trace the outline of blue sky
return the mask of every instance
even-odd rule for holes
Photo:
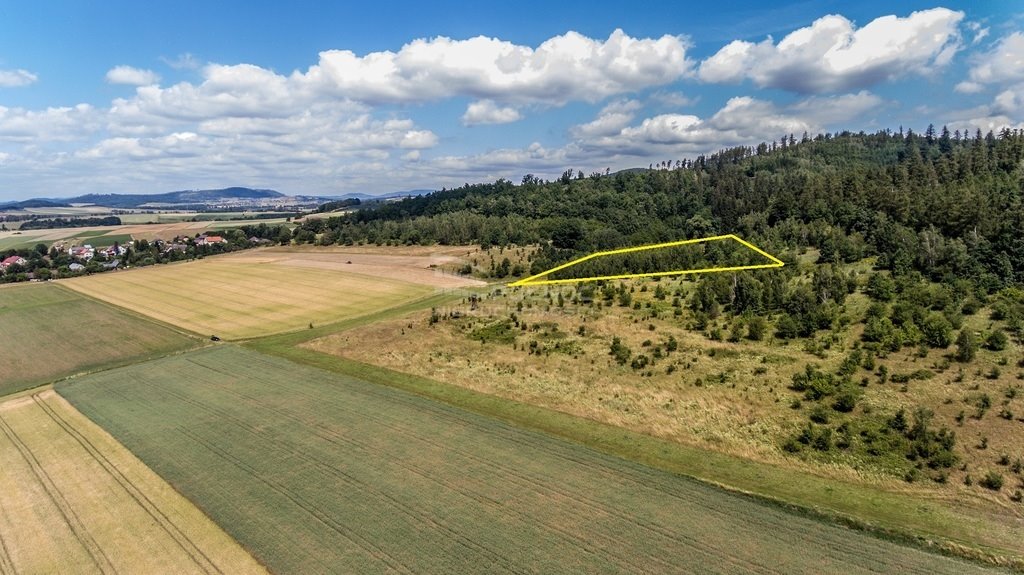
[[[968,131],[1024,127],[1024,5],[1013,2],[737,2],[694,3],[666,2],[296,2],[39,2],[0,3],[0,200],[97,192],[144,193],[235,185],[274,188],[290,194],[380,193],[413,188],[437,188],[504,177],[517,182],[526,172],[552,179],[568,167],[591,173],[685,158],[735,145],[753,145],[791,133],[909,127],[921,131],[930,123]]]

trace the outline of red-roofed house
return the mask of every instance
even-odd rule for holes
[[[220,244],[227,243],[227,240],[220,236],[212,236],[202,235],[197,237],[195,241],[196,245],[201,245]]]
[[[72,247],[69,252],[72,257],[81,259],[85,260],[89,260],[93,258],[95,254],[95,249],[90,245],[83,246],[77,247]]]
[[[23,257],[17,256],[11,256],[1,261],[0,262],[0,268],[5,270],[14,265],[25,266],[28,262]]]

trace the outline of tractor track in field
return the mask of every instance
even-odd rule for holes
[[[415,571],[402,563],[374,544],[337,521],[300,496],[290,491],[287,487],[260,474],[258,470],[221,448],[211,443],[204,438],[183,427],[178,429],[181,434],[213,453],[219,458],[240,469],[250,476],[269,487],[280,495],[284,497],[313,517],[320,523],[348,540],[371,556],[377,559],[392,569],[399,572],[413,575]]]
[[[92,537],[77,514],[33,453],[4,418],[0,414],[0,430],[15,447],[26,463],[51,502],[56,507],[77,540],[85,550],[98,570],[102,573],[119,573],[104,551]]]
[[[392,509],[417,521],[423,522],[448,534],[460,545],[492,560],[504,564],[510,573],[520,572],[508,558],[481,545],[452,527],[433,518],[422,512],[413,512],[404,504],[383,491],[362,481],[338,467],[308,455],[294,446],[283,442],[267,435],[227,411],[215,408],[184,395],[165,389],[165,393],[197,408],[229,421],[234,425],[265,443],[276,447],[285,453],[290,453],[319,468],[328,474],[364,492],[373,494],[375,498],[386,503]]]
[[[399,433],[405,438],[453,453],[472,461],[497,470],[523,488],[530,489],[552,500],[570,500],[600,514],[607,514],[647,531],[652,535],[686,546],[711,558],[722,559],[721,553],[702,543],[696,538],[679,536],[666,531],[663,527],[643,522],[610,509],[594,499],[556,487],[557,483],[540,481],[523,474],[515,468],[495,461],[478,457],[451,445],[444,445],[412,432],[407,428],[375,420],[382,426]],[[396,460],[396,465],[422,478],[480,503],[494,507],[526,521],[535,521],[534,518],[475,492],[435,478],[428,469]],[[369,456],[378,455],[369,444],[331,432],[317,423],[315,428],[311,428],[319,438],[329,443],[356,449]],[[251,402],[253,406],[275,413],[298,424],[308,426],[309,422],[293,411],[267,406],[256,398],[226,389],[224,391]],[[627,557],[613,552],[617,543],[611,536],[601,536],[603,545],[592,545],[602,549],[602,557],[609,558],[614,557],[623,569],[629,569],[630,564],[635,562],[635,556]],[[748,572],[772,574],[781,572],[764,565],[741,561],[729,561]],[[649,554],[647,559],[667,569],[684,569],[684,566],[669,561],[664,558]],[[554,525],[541,524],[540,527],[553,532],[570,541],[575,539],[575,535]],[[221,417],[242,425],[239,420],[226,411],[204,407]],[[366,416],[367,414],[336,405],[334,407],[356,415]],[[573,541],[579,549],[589,554],[596,553],[591,549]],[[534,443],[527,446],[535,448]]]
[[[18,572],[15,567],[11,558],[9,549],[1,533],[0,535],[0,574],[18,575]]]
[[[33,401],[50,419],[77,442],[107,473],[125,492],[182,550],[196,565],[199,569],[208,574],[216,573],[220,574],[224,573],[152,500],[124,475],[122,471],[112,462],[86,437],[52,408],[37,393],[32,395]]]

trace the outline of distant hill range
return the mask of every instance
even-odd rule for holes
[[[71,204],[93,204],[106,207],[117,208],[134,208],[149,204],[205,204],[223,201],[246,200],[256,200],[286,198],[285,194],[273,190],[263,189],[254,189],[242,187],[231,187],[221,189],[176,191],[156,194],[89,194],[63,200]]]
[[[424,195],[434,190],[422,189],[395,192],[379,195],[356,193],[333,196],[310,196],[304,195],[290,196],[274,190],[239,187],[230,187],[221,189],[187,190],[153,194],[89,194],[68,198],[38,198],[22,201],[0,202],[0,210],[16,210],[30,208],[53,208],[84,204],[119,209],[130,209],[153,206],[195,206],[225,204],[263,203],[267,200],[278,200],[284,203],[296,203],[314,205],[334,200],[358,199],[362,201],[373,200],[383,200]]]
[[[328,198],[337,200],[358,199],[361,201],[372,200],[380,200],[398,198],[422,196],[423,195],[432,193],[436,190],[430,189],[416,189],[414,190],[400,191],[376,195],[361,193],[350,193],[338,196],[327,196]]]
[[[45,199],[30,199],[22,201],[0,203],[0,210],[16,210],[30,208],[46,208],[67,207],[71,204],[61,201],[57,201]]]

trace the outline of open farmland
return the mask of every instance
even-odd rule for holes
[[[274,572],[570,573],[651,572],[765,573],[880,572],[959,573],[983,572],[982,568],[795,515],[684,478],[620,460],[552,437],[524,430],[403,392],[229,346],[221,346],[64,382],[57,390],[207,513]]]
[[[135,359],[142,359],[189,348],[199,343],[196,339],[92,299],[52,283],[23,285],[13,285],[0,288],[0,396],[82,371],[100,368]]]
[[[0,404],[0,502],[0,573],[259,573],[265,570],[223,531],[100,428],[81,415],[51,390]]]
[[[338,252],[304,259],[303,254],[262,250],[172,265],[72,279],[65,284],[76,290],[192,331],[232,339],[246,338],[307,328],[309,324],[324,324],[362,315],[432,293],[438,287],[448,287],[451,281],[466,281],[456,277],[413,267],[406,272],[394,272],[395,266],[345,264],[351,257]]]
[[[38,229],[19,231],[0,231],[0,250],[31,248],[40,243],[51,245],[58,242],[68,245],[89,244],[100,247],[112,245],[116,241],[123,243],[130,239],[141,239],[152,240],[157,239],[170,240],[177,236],[193,236],[210,231],[264,223],[268,225],[285,224],[285,218],[214,221],[183,221],[176,219],[151,224],[135,222],[138,218],[132,216],[123,216],[124,225],[71,228]],[[13,229],[21,222],[8,222],[7,227]],[[155,215],[149,215],[154,220]]]

